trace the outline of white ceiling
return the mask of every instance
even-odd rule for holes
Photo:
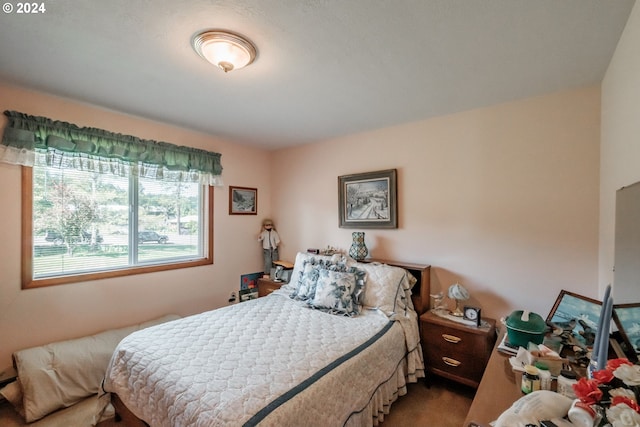
[[[35,14],[0,13],[0,80],[216,135],[242,143],[273,149],[404,123],[551,92],[600,83],[602,79],[635,0],[113,0],[103,1],[44,0],[45,13]],[[190,46],[191,37],[205,29],[227,29],[247,36],[258,48],[258,57],[251,66],[226,75],[199,57]]]

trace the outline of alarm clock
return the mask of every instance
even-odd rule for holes
[[[470,321],[475,322],[476,326],[480,326],[481,324],[481,309],[477,307],[469,306],[464,306],[463,313],[463,318],[466,320]]]

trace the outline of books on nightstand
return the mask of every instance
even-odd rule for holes
[[[511,355],[516,355],[518,352],[519,346],[510,343],[508,339],[508,334],[505,333],[502,339],[497,348],[499,352],[505,353]]]
[[[511,355],[517,355],[519,346],[510,343],[508,339],[508,334],[505,333],[502,339],[497,348],[500,352]],[[563,346],[562,343],[556,340],[551,337],[544,337],[543,345],[559,354],[562,350]]]

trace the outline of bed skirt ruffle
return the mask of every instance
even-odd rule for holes
[[[352,415],[345,424],[346,427],[362,427],[377,426],[384,421],[384,416],[389,414],[391,405],[400,397],[407,393],[407,384],[417,382],[419,378],[425,378],[422,350],[419,345],[403,359],[392,376],[385,382],[380,384],[372,396],[367,406],[362,410]]]

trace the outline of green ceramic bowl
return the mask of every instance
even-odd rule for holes
[[[505,320],[509,343],[527,348],[529,342],[536,344],[542,344],[547,328],[545,320],[538,314],[524,310],[518,310],[511,313]]]

